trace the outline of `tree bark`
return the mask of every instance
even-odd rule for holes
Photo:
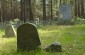
[[[43,0],[43,20],[46,20],[46,0]]]
[[[79,14],[81,14],[80,11],[80,1],[78,0],[78,5],[77,3],[78,7],[77,11],[78,13],[78,17],[82,16]]]
[[[77,19],[77,0],[73,1],[75,2],[74,8],[75,6],[74,12]]]
[[[31,0],[29,0],[29,13],[30,17],[29,15],[29,20],[33,20],[33,15],[32,11]]]
[[[84,2],[85,1],[81,0],[81,17],[84,17]]]
[[[51,1],[51,20],[53,20],[53,15],[52,4],[52,0]]]

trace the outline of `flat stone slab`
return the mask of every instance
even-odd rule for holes
[[[53,43],[45,48],[44,50],[48,52],[48,51],[55,52],[61,52],[62,50],[61,46],[59,42],[54,42],[56,43]]]

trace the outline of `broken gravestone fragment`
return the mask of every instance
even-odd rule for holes
[[[61,46],[59,42],[55,42],[57,43],[53,43],[44,49],[45,51],[50,52],[48,51],[55,52],[61,52],[62,50]]]
[[[6,24],[5,33],[4,37],[8,37],[6,38],[11,37],[15,37],[16,36],[16,32],[13,25],[8,24],[7,26]]]
[[[36,27],[34,25],[27,23],[26,24],[22,24],[22,25],[18,27],[17,32],[17,50],[21,50],[22,51],[26,50],[29,51],[37,49],[41,44],[40,41],[38,33]]]

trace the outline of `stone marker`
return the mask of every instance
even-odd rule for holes
[[[72,19],[72,5],[70,4],[61,4],[59,7],[59,20],[62,21],[71,21]]]
[[[34,25],[27,23],[25,24],[24,24],[18,27],[17,32],[17,50],[23,50],[21,51],[26,50],[28,51],[37,49],[39,45],[40,46],[41,45],[40,41],[36,27]]]
[[[16,32],[13,25],[8,24],[7,26],[6,24],[5,32],[5,36],[3,37],[15,37],[16,36]]]
[[[50,45],[43,50],[47,51],[56,52],[61,52],[62,50],[61,46],[59,42],[55,42],[57,43],[54,43]]]
[[[35,23],[38,27],[39,25],[39,18],[36,18],[35,21]]]
[[[71,24],[72,16],[72,5],[70,4],[64,3],[66,4],[60,4],[59,9],[59,15],[58,24]]]

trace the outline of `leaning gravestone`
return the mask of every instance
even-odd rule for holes
[[[15,37],[16,36],[16,32],[13,25],[8,24],[7,26],[6,24],[5,32],[5,36],[3,37]]]
[[[18,27],[17,32],[17,49],[20,50],[28,50],[28,51],[37,49],[39,45],[41,45],[40,41],[36,27],[34,25],[27,23],[25,24],[24,24]]]

